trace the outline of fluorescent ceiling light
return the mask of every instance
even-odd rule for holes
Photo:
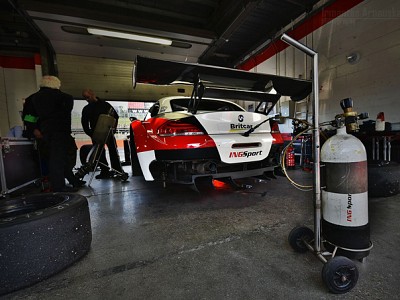
[[[172,41],[167,39],[134,34],[115,31],[101,29],[91,28],[87,28],[87,30],[90,34],[97,35],[126,39],[144,42],[159,44],[164,45],[168,45],[168,46],[172,44]]]

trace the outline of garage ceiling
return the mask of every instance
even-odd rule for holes
[[[233,67],[267,41],[275,37],[276,33],[295,20],[304,18],[311,12],[319,0],[246,0],[239,1],[221,0],[84,0],[77,1],[63,0],[45,1],[41,0],[10,0],[1,2],[1,38],[0,45],[2,50],[21,51],[40,49],[40,43],[48,39],[56,54],[67,54],[127,60],[132,60],[137,54],[149,57]],[[88,34],[87,27],[93,27],[167,38],[173,41],[172,46],[165,46]]]

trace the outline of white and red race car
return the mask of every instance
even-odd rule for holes
[[[272,173],[278,165],[280,152],[283,141],[276,121],[269,114],[281,95],[291,96],[295,100],[304,99],[311,91],[311,82],[307,81],[277,76],[254,73],[232,69],[196,64],[181,63],[138,57],[134,69],[134,87],[137,83],[160,84],[170,84],[176,81],[194,84],[192,97],[175,96],[159,99],[150,109],[144,120],[136,120],[131,123],[130,136],[130,144],[132,171],[133,175],[142,175],[146,181],[160,180],[164,183],[171,182],[193,184],[199,179],[234,179],[257,176],[265,176]],[[259,101],[255,112],[247,112],[233,100]],[[267,93],[273,86],[275,94]]]

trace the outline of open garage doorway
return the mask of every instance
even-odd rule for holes
[[[132,117],[140,120],[144,119],[148,110],[153,104],[153,102],[139,102],[117,101],[113,101],[105,100],[112,105],[117,112],[119,116],[118,126],[115,135],[121,162],[124,162],[126,155],[126,150],[123,143],[128,139],[131,120]],[[83,107],[87,105],[87,101],[80,99],[74,99],[74,107],[72,113],[72,135],[75,139],[78,150],[84,145],[91,145],[92,143],[90,137],[85,134],[82,127],[81,122],[82,111]],[[82,166],[78,154],[76,167]]]

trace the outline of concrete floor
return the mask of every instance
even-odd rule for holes
[[[31,287],[6,295],[3,299],[322,299],[400,299],[400,196],[369,199],[369,210],[371,237],[374,247],[364,263],[355,262],[361,275],[355,289],[344,295],[333,295],[328,292],[321,278],[322,263],[310,252],[300,254],[293,251],[287,241],[288,234],[295,225],[306,225],[314,228],[312,192],[303,192],[296,189],[283,177],[266,182],[260,182],[250,179],[241,182],[253,186],[245,190],[219,189],[207,194],[200,194],[185,186],[173,186],[163,189],[160,184],[145,182],[139,178],[130,177],[128,182],[123,183],[113,179],[93,180],[91,187],[85,187],[79,192],[89,200],[93,235],[92,247],[88,255],[60,273]],[[299,170],[291,171],[292,176],[303,183],[311,183],[310,174]]]

